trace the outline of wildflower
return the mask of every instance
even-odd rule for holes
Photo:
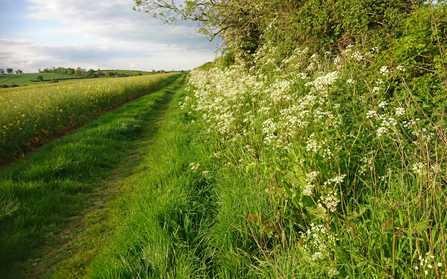
[[[312,255],[312,260],[314,261],[318,259],[322,259],[323,257],[322,253],[321,252],[317,252]]]
[[[333,192],[332,190],[327,196],[324,196],[319,199],[319,203],[321,201],[331,212],[335,212],[337,208],[337,206],[340,200],[339,200]]]
[[[304,186],[303,195],[310,196],[312,195],[312,191],[315,186],[315,185],[311,183],[315,180],[319,173],[319,172],[316,171],[306,174],[306,179],[305,177],[306,185]]]
[[[380,69],[380,74],[385,75],[386,75],[390,72],[389,71],[387,66],[382,66]]]
[[[328,273],[328,276],[331,278],[340,274],[339,273],[336,269],[330,269]]]
[[[380,102],[378,106],[381,108],[385,108],[387,106],[387,102],[386,101],[382,101],[381,104]]]
[[[442,263],[440,262],[438,263],[437,264],[438,267],[442,267]]]
[[[348,84],[354,84],[354,80],[353,79],[349,79],[345,82]]]
[[[377,137],[380,138],[384,135],[383,134],[387,133],[387,131],[388,131],[386,127],[379,127],[377,130]]]
[[[363,56],[359,53],[361,52],[356,51],[350,56],[353,58],[357,60],[357,61],[361,61],[363,58]]]
[[[431,166],[432,171],[436,174],[440,173],[442,170],[440,165],[438,164],[433,164],[435,165]]]
[[[399,65],[400,66],[395,67],[397,68],[397,70],[404,72],[406,70],[404,66]]]
[[[405,109],[401,107],[397,107],[396,110],[395,114],[397,115],[395,116],[401,116],[405,115]]]
[[[413,172],[419,175],[424,175],[426,173],[425,168],[425,164],[421,163],[422,162],[417,162],[412,165],[412,168]]]
[[[367,119],[372,118],[376,116],[376,111],[372,110],[370,111],[368,111],[366,117],[369,118]]]

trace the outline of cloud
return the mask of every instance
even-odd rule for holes
[[[35,43],[35,41],[27,39],[12,40],[0,39],[0,46],[18,46],[31,45]],[[0,0],[0,1],[4,1],[5,0]]]
[[[134,2],[130,0],[101,0],[97,1],[85,0],[68,0],[64,1],[56,0],[26,0],[34,5],[28,7],[30,13],[25,16],[29,19],[44,20],[54,19],[68,26],[65,33],[79,36],[113,42],[127,42],[161,44],[176,44],[184,50],[195,49],[199,45],[202,49],[214,50],[217,45],[208,43],[203,35],[194,36],[196,29],[194,23],[180,22],[175,26],[169,25],[161,25],[161,21],[145,13],[140,13],[132,10]]]
[[[176,25],[162,25],[160,20],[154,18],[148,14],[136,12],[132,8],[135,2],[131,0],[64,0],[25,0],[26,2],[9,2],[14,4],[10,8],[17,4],[17,13],[19,10],[22,16],[15,16],[17,20],[24,20],[21,24],[16,21],[14,32],[5,33],[0,40],[0,68],[12,67],[27,72],[34,72],[39,68],[43,68],[55,66],[112,69],[125,69],[154,70],[191,69],[215,58],[216,43],[209,43],[203,35],[195,35],[195,24],[190,22],[180,22]],[[26,3],[26,10],[22,7]]]
[[[129,68],[149,71],[153,69],[157,70],[162,69],[166,70],[191,69],[206,62],[210,61],[215,57],[212,52],[205,53],[201,50],[184,50],[178,49],[174,51],[176,47],[158,44],[148,44],[142,45],[119,42],[113,45],[105,43],[84,44],[47,45],[28,40],[10,40],[0,39],[0,44],[2,47],[0,53],[0,64],[2,68],[11,67],[15,69],[20,69],[26,72],[36,72],[37,68],[58,67],[81,67],[89,69],[127,69]]]

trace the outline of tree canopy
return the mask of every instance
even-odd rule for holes
[[[392,39],[400,33],[400,22],[414,10],[424,4],[424,0],[287,0],[188,0],[180,4],[174,0],[135,0],[135,10],[148,13],[160,19],[165,23],[174,23],[183,19],[198,22],[198,32],[203,34],[211,41],[217,36],[222,38],[225,50],[232,52],[236,59],[247,61],[254,51],[267,42],[273,43],[283,50],[284,54],[289,54],[298,46],[308,46],[312,52],[330,50],[342,50],[348,45],[354,44],[371,45],[387,47]]]

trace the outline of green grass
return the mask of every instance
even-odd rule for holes
[[[25,84],[28,85],[39,84],[39,82],[30,82],[30,80],[36,80],[39,75],[43,76],[44,81],[49,81],[53,79],[63,80],[64,79],[71,79],[76,78],[76,77],[69,75],[65,75],[49,73],[29,73],[25,74],[14,74],[0,75],[0,85],[6,84],[7,85],[15,84],[21,86]]]
[[[88,122],[105,112],[115,108],[132,99],[148,93],[155,89],[162,81],[172,75],[153,75],[139,77],[108,79],[100,79],[77,81],[77,82],[52,85],[27,87],[4,89],[0,93],[0,164],[4,164],[16,157],[20,156],[47,142],[51,138],[63,134]]]
[[[118,223],[112,218],[107,218],[109,214],[113,216],[114,208],[101,209],[106,203],[111,202],[119,195],[133,189],[121,189],[120,178],[128,176],[139,162],[140,148],[149,143],[157,131],[160,117],[173,95],[173,85],[178,87],[182,80],[172,75],[157,92],[143,97],[129,103],[115,111],[104,115],[94,122],[87,125],[74,134],[52,142],[27,159],[14,166],[0,172],[0,233],[0,273],[9,275],[8,278],[17,278],[48,277],[49,272],[69,274],[60,278],[74,277],[83,273],[103,241]],[[67,261],[66,265],[55,271],[53,267]],[[178,79],[170,88],[166,86]]]

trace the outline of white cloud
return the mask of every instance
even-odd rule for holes
[[[201,50],[174,50],[166,45],[152,44],[146,44],[144,48],[139,45],[129,45],[126,43],[118,43],[113,46],[106,44],[82,44],[48,45],[40,44],[36,42],[28,40],[10,40],[0,39],[0,64],[3,67],[11,67],[15,69],[20,69],[26,72],[36,72],[37,68],[56,67],[78,67],[98,69],[136,69],[149,71],[153,69],[157,70],[162,69],[169,70],[190,69],[202,64],[213,59],[214,55],[212,52],[204,54]]]
[[[32,11],[26,17],[30,19],[43,20],[54,19],[68,26],[65,33],[113,42],[119,41],[143,43],[179,44],[184,49],[192,49],[201,44],[203,48],[214,49],[216,45],[207,43],[203,35],[192,36],[195,34],[195,25],[191,23],[179,22],[176,26],[168,25],[161,25],[161,21],[147,14],[137,12],[132,10],[134,3],[132,0],[102,0],[98,1],[84,0],[68,0],[64,1],[56,0],[26,0],[35,5],[28,8]]]
[[[147,14],[133,11],[134,0],[99,0],[95,1],[87,0],[25,0],[29,5],[25,17],[30,22],[40,21],[45,22],[58,22],[62,23],[39,31],[43,36],[26,37],[26,30],[16,39],[0,39],[0,64],[2,68],[11,67],[28,72],[34,72],[39,68],[56,66],[110,69],[126,69],[154,70],[191,69],[215,58],[216,43],[208,43],[203,35],[195,35],[195,28],[193,23],[180,22],[176,26],[166,25],[161,25],[161,21]],[[46,40],[42,38],[52,38]]]

